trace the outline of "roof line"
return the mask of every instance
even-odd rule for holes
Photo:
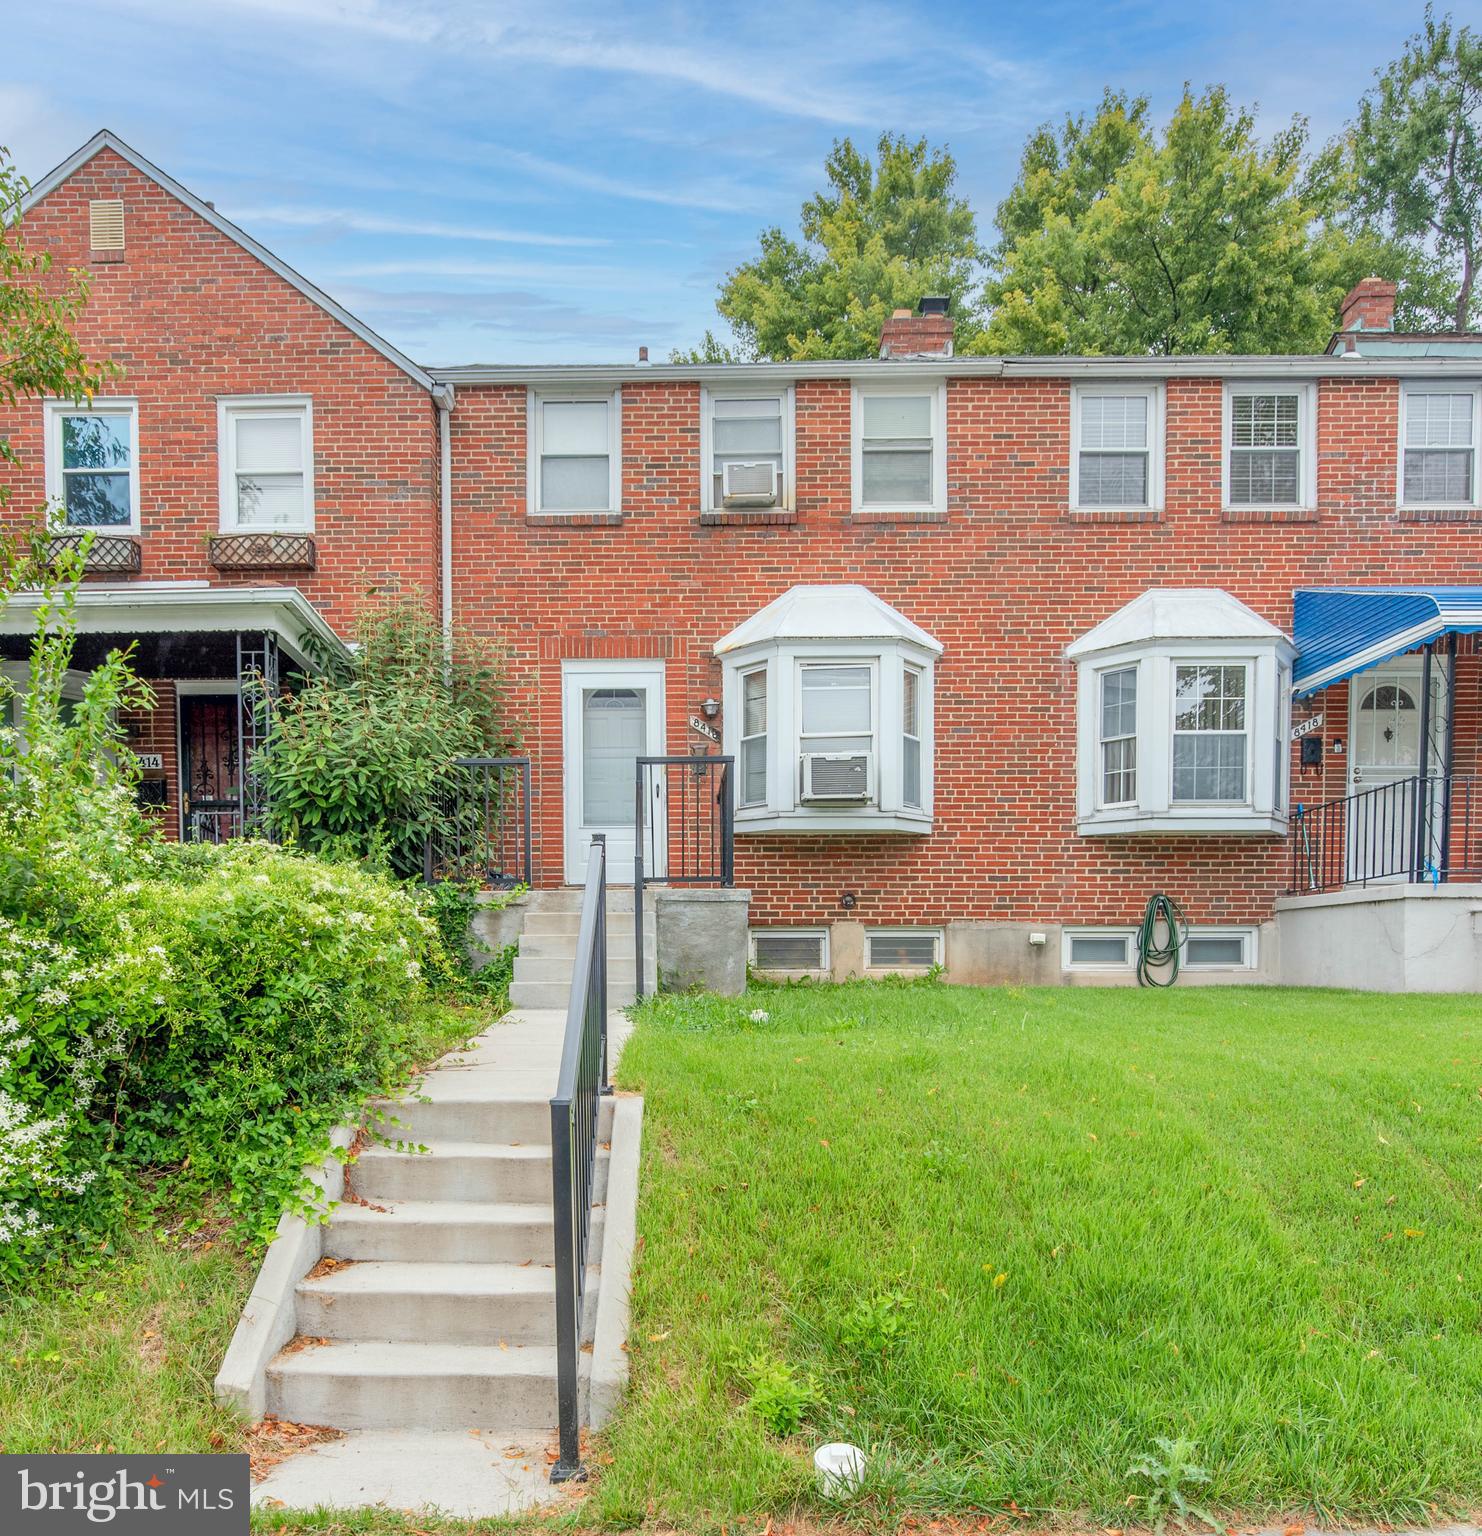
[[[254,257],[430,393],[439,393],[442,386],[424,369],[348,311],[333,298],[115,135],[111,130],[103,129],[32,186],[19,205],[24,215],[105,148],[109,148]]]

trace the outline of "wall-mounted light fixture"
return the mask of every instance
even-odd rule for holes
[[[702,702],[701,709],[704,718],[711,721],[718,716],[721,708],[720,702],[713,697],[708,697]]]
[[[855,893],[851,892],[843,892],[839,899],[840,906],[847,911],[853,911],[857,904],[857,897]]]

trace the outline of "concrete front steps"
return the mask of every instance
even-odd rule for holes
[[[531,892],[527,897],[510,990],[512,1007],[564,1010],[568,1006],[583,892],[578,887]],[[634,924],[634,895],[631,888],[609,888],[607,912],[608,1008],[623,1008],[634,1002],[636,967]],[[645,894],[644,927],[644,970],[646,991],[656,991],[655,924],[652,893]]]
[[[563,1017],[549,1013],[518,1016],[505,1027],[498,1055],[486,1059],[476,1051],[427,1077],[416,1100],[381,1106],[378,1128],[404,1146],[368,1145],[347,1172],[347,1197],[334,1209],[323,1237],[323,1259],[295,1288],[296,1338],[267,1365],[265,1411],[285,1420],[353,1431],[461,1431],[498,1426],[500,1434],[546,1435],[557,1423],[548,1065],[538,1069],[540,1092],[522,1091],[522,1048],[557,1057]],[[602,1106],[590,1253],[597,1262],[602,1251],[612,1100]],[[588,1343],[597,1290],[595,1269],[589,1273]]]

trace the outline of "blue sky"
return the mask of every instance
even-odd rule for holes
[[[9,5],[0,65],[0,138],[26,173],[37,178],[100,127],[110,127],[422,362],[631,361],[642,343],[658,358],[713,326],[716,284],[772,222],[791,229],[835,136],[871,141],[885,128],[949,143],[985,234],[1027,134],[1040,122],[1092,108],[1107,83],[1148,94],[1164,113],[1184,82],[1224,81],[1240,101],[1258,104],[1268,132],[1301,111],[1319,140],[1339,129],[1378,66],[1393,56],[1421,18],[1420,0],[1213,0],[1050,0],[1038,5],[743,0],[727,4],[527,3],[521,0],[67,0],[66,5]],[[1482,23],[1482,0],[1452,6],[1458,20]]]

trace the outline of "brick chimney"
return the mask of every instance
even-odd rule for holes
[[[1394,327],[1394,306],[1397,289],[1396,284],[1371,275],[1359,281],[1344,298],[1341,308],[1340,330],[1392,331]]]
[[[897,308],[883,324],[878,355],[883,359],[952,355],[954,323],[948,311],[950,301],[944,296],[928,296],[921,299],[916,313],[907,308]]]

